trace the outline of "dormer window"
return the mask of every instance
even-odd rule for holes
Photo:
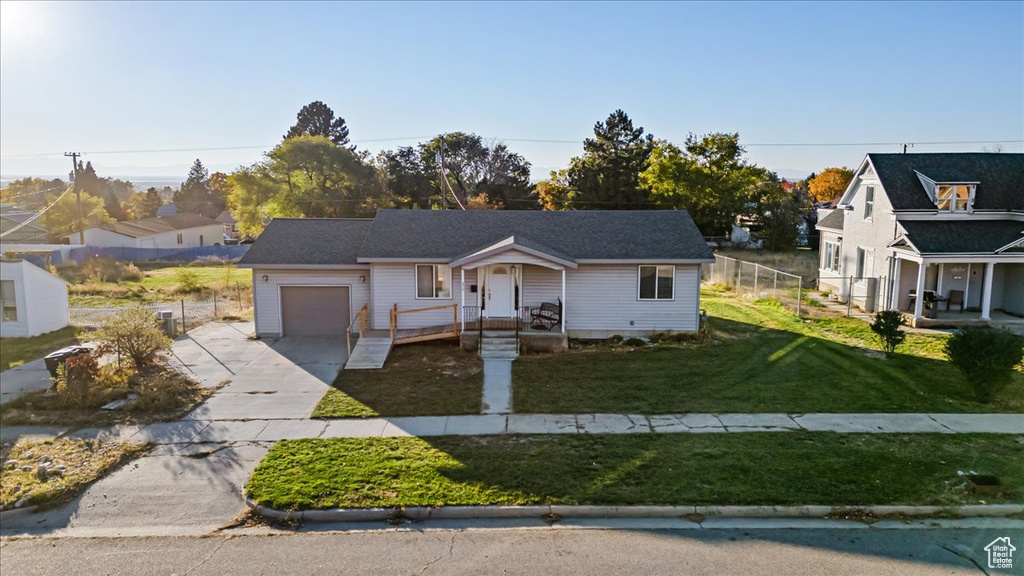
[[[938,184],[936,187],[936,205],[940,211],[961,212],[966,212],[970,208],[973,186],[965,184]]]

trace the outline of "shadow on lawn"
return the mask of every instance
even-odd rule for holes
[[[594,347],[562,355],[523,356],[513,364],[515,411],[523,413],[585,413],[776,412],[797,413],[822,412],[1024,412],[1024,375],[1018,375],[1014,385],[989,405],[976,401],[960,374],[948,362],[901,353],[887,359],[879,351],[808,334],[717,318],[713,319],[711,341],[635,349]]]

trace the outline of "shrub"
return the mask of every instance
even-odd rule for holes
[[[159,321],[153,312],[140,306],[127,309],[106,320],[97,332],[97,339],[103,352],[116,354],[120,357],[130,360],[136,369],[140,370],[154,364],[162,353],[170,348],[170,340],[159,327]]]
[[[64,407],[84,407],[91,404],[96,391],[96,387],[100,372],[99,364],[95,356],[89,353],[84,353],[68,358],[63,365],[58,366],[58,374],[56,380],[56,390]]]
[[[177,289],[179,293],[192,293],[201,291],[204,287],[201,283],[198,275],[193,271],[186,268],[181,268],[177,274],[178,287]]]
[[[895,310],[887,310],[876,313],[870,329],[877,335],[882,348],[888,356],[893,356],[897,347],[905,340],[906,336],[905,331],[900,327],[906,325],[906,320],[900,312]]]
[[[956,331],[946,342],[945,351],[950,360],[965,376],[968,382],[982,401],[987,401],[1010,382],[1014,369],[1024,358],[1024,337],[1016,335],[1008,331],[985,327],[969,327]]]
[[[624,339],[623,336],[619,335],[613,335],[613,336],[607,339],[607,342],[612,345],[617,345],[622,343]]]
[[[168,370],[143,378],[137,390],[138,397],[131,407],[132,412],[174,412],[185,406],[190,406],[203,395],[203,387],[179,373]]]
[[[120,277],[121,280],[132,281],[141,281],[145,276],[144,272],[133,263],[128,263],[121,266]]]
[[[636,347],[643,347],[648,344],[643,339],[632,337],[624,340],[623,344],[627,346]]]

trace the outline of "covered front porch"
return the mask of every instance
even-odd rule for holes
[[[895,251],[895,258],[889,308],[904,311],[913,327],[933,326],[996,325],[1016,326],[1024,323],[1024,263],[1005,258],[953,257],[949,256],[931,257]]]

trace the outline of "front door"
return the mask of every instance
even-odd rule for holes
[[[488,268],[488,276],[486,284],[486,305],[485,309],[487,317],[506,318],[513,316],[513,281],[509,265],[495,265]]]

